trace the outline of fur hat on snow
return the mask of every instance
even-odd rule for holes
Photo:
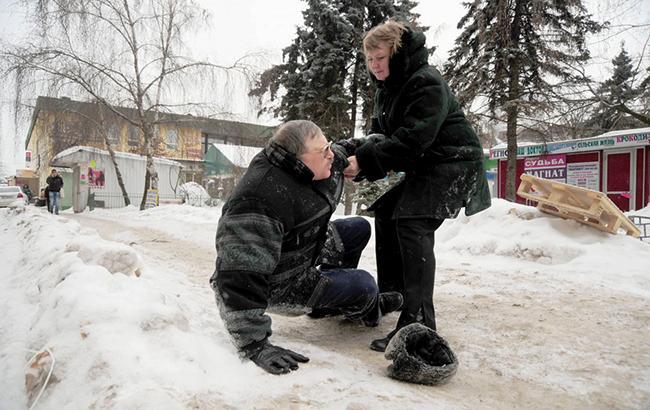
[[[419,323],[413,323],[399,330],[391,340],[385,351],[385,357],[393,362],[388,368],[389,376],[396,379],[413,383],[436,385],[447,382],[457,372],[458,360],[446,341],[433,330]]]

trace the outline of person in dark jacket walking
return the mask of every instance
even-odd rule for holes
[[[46,182],[48,185],[49,204],[48,209],[53,213],[58,215],[60,207],[60,191],[64,184],[63,180],[58,173],[56,169],[52,169],[51,174],[46,180]]]
[[[210,281],[222,319],[242,357],[249,359],[270,373],[281,374],[298,369],[298,362],[307,362],[308,358],[296,352],[271,344],[271,318],[264,312],[268,309],[281,313],[308,313],[311,309],[313,318],[328,313],[342,314],[352,319],[359,319],[369,326],[376,326],[383,315],[400,307],[403,298],[397,291],[380,295],[374,278],[367,272],[356,268],[362,251],[370,236],[370,226],[364,218],[356,217],[329,222],[343,191],[343,172],[348,164],[346,157],[352,154],[342,146],[329,143],[318,126],[311,121],[289,121],[280,126],[263,151],[256,155],[223,208],[216,235],[217,258],[215,271]]]
[[[396,328],[384,338],[373,341],[371,345],[372,350],[384,351],[388,343],[397,330],[418,320],[432,329],[436,329],[433,295],[435,272],[434,233],[446,218],[454,218],[463,206],[468,216],[490,207],[490,195],[483,167],[483,151],[478,138],[466,118],[456,98],[438,71],[429,64],[424,34],[396,21],[389,21],[371,29],[364,37],[363,45],[370,76],[377,88],[371,131],[371,135],[358,141],[354,156],[350,157],[346,177],[372,181],[385,177],[389,171],[401,172],[405,175],[399,183],[379,198],[369,209],[375,212],[376,248],[378,283],[381,292],[398,291],[404,295],[404,304]]]

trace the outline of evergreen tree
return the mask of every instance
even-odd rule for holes
[[[262,73],[250,95],[258,98],[261,104],[263,97],[268,95],[275,106],[264,107],[262,111],[269,111],[284,121],[296,119],[308,119],[319,125],[329,139],[336,140],[353,137],[357,122],[357,112],[361,112],[365,130],[370,122],[374,92],[367,73],[364,56],[361,49],[363,34],[372,27],[392,17],[413,22],[419,16],[411,11],[418,3],[408,0],[306,0],[308,5],[303,14],[304,26],[298,28],[293,43],[283,50],[284,63],[272,67]],[[350,192],[349,188],[346,192],[346,211],[351,210]]]
[[[371,111],[372,94],[365,66],[365,60],[361,50],[361,40],[365,31],[391,17],[409,21],[415,20],[419,16],[410,12],[418,3],[408,0],[397,2],[390,0],[307,0],[308,6],[303,13],[304,26],[298,28],[293,43],[283,50],[284,63],[272,67],[261,74],[254,88],[250,94],[261,99],[268,94],[272,103],[279,99],[279,104],[263,108],[262,112],[269,111],[284,121],[301,118],[314,121],[333,139],[347,138],[353,135],[359,100],[364,102],[362,111],[366,123]]]
[[[552,94],[557,83],[574,81],[568,66],[582,63],[588,59],[589,53],[585,46],[585,36],[603,28],[586,13],[581,0],[556,1],[548,0],[475,0],[466,4],[468,10],[457,26],[463,30],[456,40],[449,60],[445,67],[446,76],[461,102],[468,104],[477,99],[487,102],[487,107],[493,116],[504,115],[507,126],[508,159],[507,170],[506,199],[515,201],[515,181],[517,141],[517,122],[521,112],[529,112],[543,103],[544,98]]]
[[[403,179],[402,173],[397,173],[390,171],[386,177],[380,180],[369,182],[365,180],[358,184],[355,196],[357,204],[357,215],[372,215],[367,210],[370,205],[384,193],[397,184]]]
[[[598,127],[600,133],[609,131],[626,125],[633,126],[637,124],[629,117],[627,117],[627,124],[624,124],[625,114],[616,107],[622,104],[628,104],[637,98],[640,94],[640,89],[633,88],[633,82],[637,74],[632,65],[632,60],[626,51],[623,44],[621,44],[621,52],[612,60],[613,68],[613,72],[611,77],[604,82],[602,84],[598,91],[600,103],[596,111],[594,118],[595,125]]]
[[[641,111],[645,115],[645,119],[641,119],[637,118],[646,126],[650,125],[650,66],[645,69],[645,77],[641,83],[639,87]]]

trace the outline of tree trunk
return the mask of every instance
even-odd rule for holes
[[[96,115],[99,120],[99,123],[94,119],[79,111],[69,111],[84,118],[93,123],[101,130],[101,134],[108,152],[115,171],[119,187],[122,193],[125,206],[129,206],[131,202],[125,187],[121,172],[117,163],[114,150],[106,130],[107,128],[107,121],[105,113],[106,109],[110,110],[110,108],[102,104],[97,100],[95,100]],[[118,117],[114,117],[111,123],[114,124]]]
[[[351,87],[352,98],[351,99],[350,134],[347,138],[353,138],[355,133],[357,113],[358,103],[358,76],[359,78],[358,72],[360,65],[359,52],[356,58],[352,80]],[[349,216],[352,212],[353,204],[355,198],[356,186],[350,181],[345,180],[344,210],[344,214]]]
[[[105,142],[112,162],[114,166],[119,187],[121,191],[124,200],[125,206],[129,206],[131,204],[130,199],[124,185],[123,179],[120,170],[116,161],[115,153],[108,139],[109,138],[105,138]]]
[[[618,110],[620,112],[629,114],[629,115],[645,124],[646,125],[650,126],[650,116],[646,115],[642,113],[635,112],[633,111],[623,103],[619,103],[621,104],[617,104],[614,108]]]
[[[350,134],[347,138],[353,138],[355,133],[357,119],[358,101],[358,96],[360,72],[365,66],[365,58],[362,52],[358,50],[356,54],[354,67],[352,75],[351,87],[351,103],[350,108],[351,112],[350,119]],[[352,212],[354,199],[355,199],[356,187],[352,181],[345,180],[345,201],[344,214],[349,216]],[[364,18],[360,18],[357,24],[356,30],[360,33],[363,31]],[[365,11],[365,8],[360,8]]]
[[[145,123],[143,127],[144,141],[146,157],[146,166],[144,190],[142,200],[140,206],[140,210],[144,210],[147,198],[147,193],[149,189],[158,189],[158,176],[152,154],[153,150],[153,138],[154,140],[153,130],[151,124]]]
[[[516,0],[515,5],[514,14],[510,28],[509,37],[507,46],[508,50],[508,65],[509,69],[508,100],[505,106],[507,118],[507,156],[506,191],[506,199],[512,202],[516,202],[517,142],[517,127],[520,97],[521,97],[520,73],[521,65],[520,43],[521,31],[521,10],[524,0]],[[507,8],[507,2],[502,0],[502,7]],[[507,20],[507,11],[502,17]]]
[[[513,202],[516,202],[516,187],[517,151],[517,121],[518,109],[514,103],[507,110],[507,128],[506,132],[507,140],[507,161],[506,184],[506,200]]]
[[[353,202],[356,190],[356,188],[353,182],[349,180],[345,180],[344,185],[344,195],[345,199],[344,204],[344,215],[352,215]]]

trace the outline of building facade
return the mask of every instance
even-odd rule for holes
[[[143,135],[140,129],[102,104],[41,96],[37,100],[26,142],[26,150],[31,153],[31,167],[38,177],[40,186],[44,186],[53,164],[52,160],[57,154],[76,146],[92,147],[102,150],[108,150],[108,143],[116,153],[144,155]],[[157,117],[153,143],[153,153],[155,157],[176,161],[183,166],[179,176],[182,182],[194,181],[202,184],[206,182],[204,171],[204,155],[212,142],[243,145],[262,146],[272,134],[274,127],[230,121],[167,113],[151,113]],[[115,107],[124,117],[136,120],[137,112],[131,108]]]
[[[520,175],[526,173],[543,178],[555,180],[605,193],[622,211],[638,210],[650,205],[650,128],[613,131],[591,138],[577,139],[539,144],[530,144],[519,146],[517,156],[516,185],[521,184]],[[498,161],[497,196],[505,199],[505,192],[507,161],[507,148],[498,146],[490,149],[490,158]],[[517,197],[518,202],[524,202],[523,198]]]

